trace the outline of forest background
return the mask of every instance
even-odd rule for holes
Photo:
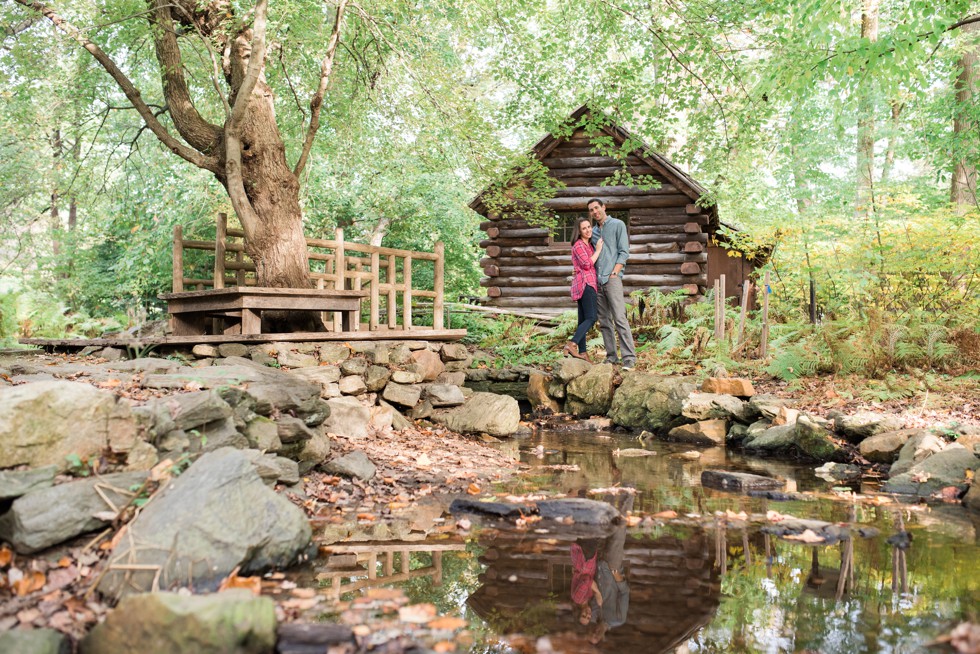
[[[959,0],[937,3],[914,0],[652,0],[534,0],[340,3],[291,0],[268,5],[265,76],[288,161],[302,160],[314,116],[320,128],[297,178],[305,234],[320,237],[341,225],[348,240],[423,251],[444,240],[449,297],[480,295],[479,217],[465,206],[478,191],[524,165],[527,150],[546,132],[558,133],[570,112],[585,102],[668,156],[705,186],[740,249],[770,251],[772,317],[776,324],[771,372],[784,377],[821,371],[881,374],[911,368],[970,370],[980,361],[980,222],[976,194],[976,166],[980,143],[976,56],[980,50],[980,4]],[[26,336],[94,335],[163,316],[157,294],[169,291],[172,231],[179,223],[191,237],[213,235],[215,214],[235,211],[229,194],[215,176],[172,153],[144,123],[132,102],[76,37],[96,43],[133,82],[146,106],[165,131],[180,132],[165,98],[149,19],[160,2],[128,0],[5,0],[0,6],[0,99],[0,343]],[[200,28],[176,31],[190,98],[213,123],[224,120],[214,51]],[[698,355],[698,332],[710,310],[680,319],[669,308],[681,298],[648,298],[655,308],[638,325],[650,350],[690,359]],[[220,30],[246,28],[266,4],[213,0],[190,4],[226,17]],[[816,290],[820,326],[808,325],[810,282]],[[76,29],[75,39],[48,19],[52,10]],[[319,109],[314,101],[320,79],[327,79]],[[336,49],[325,58],[340,15]]]

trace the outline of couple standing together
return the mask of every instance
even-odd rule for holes
[[[586,204],[590,218],[580,220],[572,238],[571,253],[574,273],[571,290],[572,297],[578,303],[578,327],[563,350],[571,356],[587,360],[586,349],[587,334],[598,318],[605,348],[607,363],[622,363],[624,370],[632,369],[637,364],[634,343],[626,316],[622,276],[629,253],[629,241],[625,224],[620,220],[607,216],[604,201],[594,197]],[[617,334],[621,356],[617,355]]]

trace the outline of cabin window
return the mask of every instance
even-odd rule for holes
[[[581,211],[577,212],[560,212],[556,214],[556,225],[552,232],[553,243],[570,243],[574,233],[580,220],[589,218],[588,211]],[[607,215],[622,220],[629,230],[630,225],[628,209],[618,211],[607,211]]]

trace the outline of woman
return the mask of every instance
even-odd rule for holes
[[[571,247],[571,255],[574,273],[571,289],[571,295],[578,305],[578,325],[576,331],[564,348],[565,354],[589,361],[586,352],[586,335],[597,320],[597,299],[598,285],[595,268],[595,263],[603,247],[603,241],[599,239],[594,250],[591,243],[593,227],[590,220],[584,218],[578,222],[578,228],[572,238]]]

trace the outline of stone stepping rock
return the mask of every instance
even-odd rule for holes
[[[765,490],[782,489],[785,485],[785,481],[759,475],[718,470],[707,470],[702,472],[701,479],[702,486],[721,490],[732,491]]]

